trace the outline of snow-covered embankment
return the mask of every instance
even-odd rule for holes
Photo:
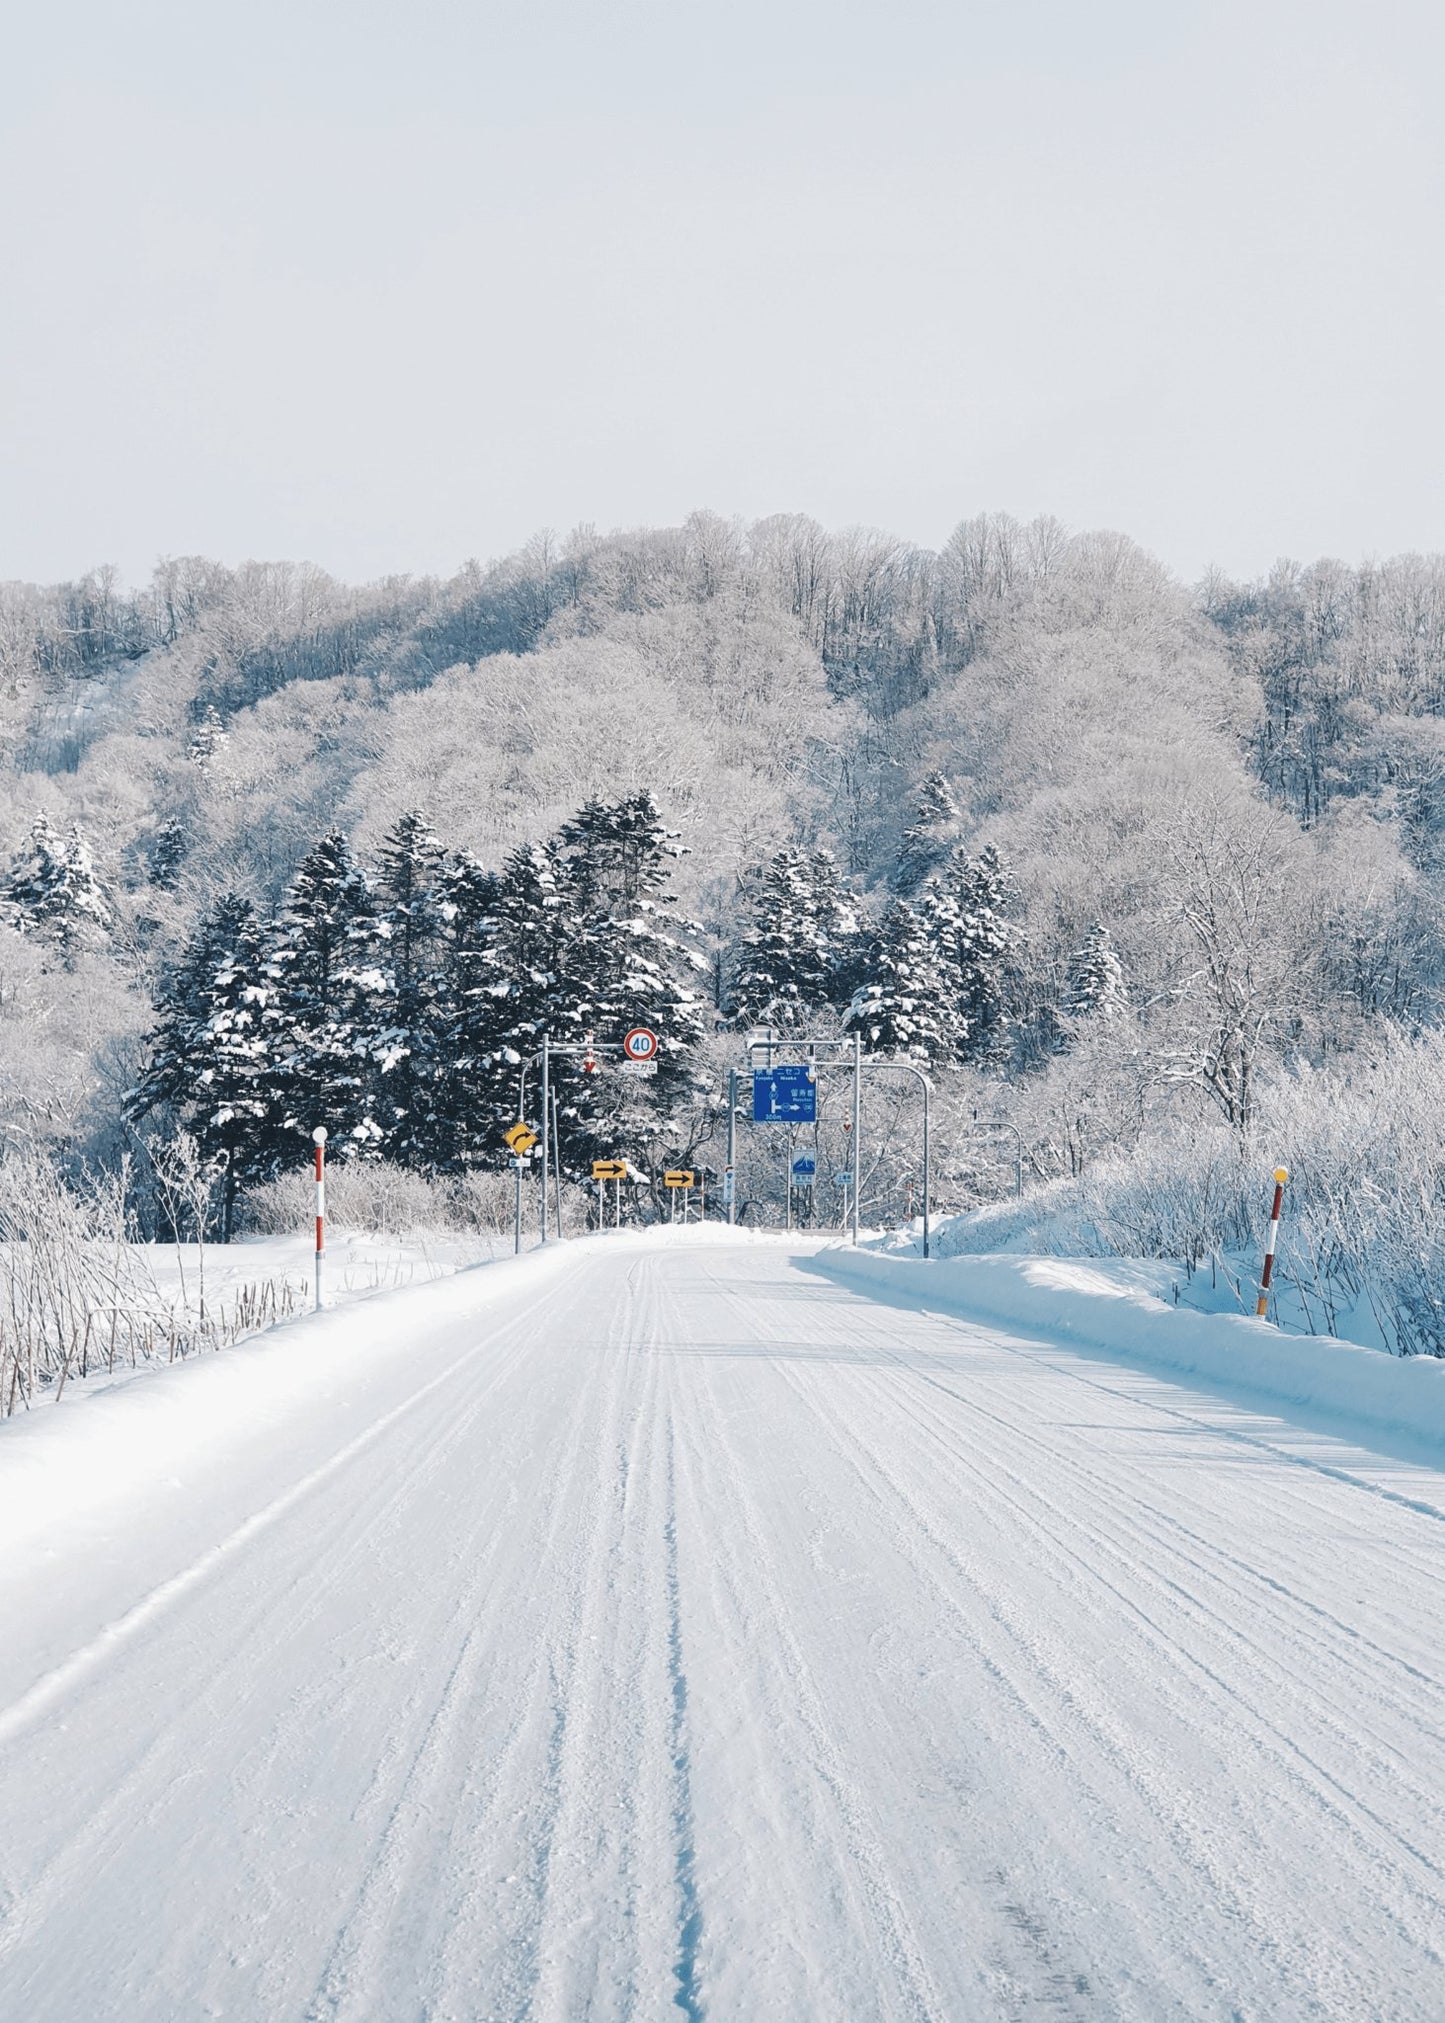
[[[1255,1317],[1192,1311],[1174,1306],[1131,1280],[1131,1267],[1111,1261],[985,1254],[926,1260],[831,1247],[812,1260],[812,1267],[896,1304],[1000,1322],[1131,1364],[1178,1373],[1199,1384],[1252,1398],[1299,1407],[1358,1430],[1403,1435],[1429,1448],[1445,1451],[1445,1362],[1426,1357],[1402,1358],[1327,1337],[1290,1335]]]

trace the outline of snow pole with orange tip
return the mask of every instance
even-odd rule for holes
[[[320,1311],[324,1304],[325,1212],[325,1150],[328,1134],[324,1126],[313,1131],[315,1182],[315,1255],[314,1300],[315,1310]]]
[[[1288,1170],[1280,1166],[1274,1173],[1275,1188],[1256,1310],[1257,1317],[1266,1316],[1281,1213],[1284,1188],[1289,1178]]]

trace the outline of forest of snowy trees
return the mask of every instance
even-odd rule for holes
[[[862,1034],[869,1052],[928,1065],[936,1087],[941,1202],[960,1209],[1011,1193],[1017,1145],[1038,1231],[1193,1260],[1251,1239],[1258,1172],[1291,1163],[1325,1325],[1370,1244],[1400,1249],[1384,1331],[1398,1348],[1445,1348],[1432,1271],[1445,1246],[1445,1097],[1436,1096],[1445,955],[1445,557],[1278,567],[1264,583],[1183,585],[1127,539],[993,517],[966,522],[938,554],[785,516],[746,527],[698,514],[680,528],[538,540],[510,559],[442,582],[396,579],[353,590],[306,566],[166,561],[140,591],[102,570],[62,587],[0,587],[0,909],[0,1128],[7,1151],[47,1157],[73,1185],[127,1168],[140,1224],[155,1223],[143,1146],[186,1132],[209,1164],[221,1217],[242,1226],[251,1196],[297,1164],[318,1121],[342,1157],[442,1177],[501,1169],[537,1037],[610,1040],[638,1021],[664,1035],[663,1071],[650,1083],[565,1067],[557,1119],[564,1169],[582,1183],[594,1155],[624,1156],[646,1177],[675,1162],[721,1166],[726,1078],[749,1032]],[[897,1220],[917,1197],[917,1137],[903,1088],[871,1091],[863,1170],[865,1212]],[[760,1146],[743,1181],[753,1220],[780,1212],[780,1161]],[[1409,1185],[1389,1162],[1409,1132]]]

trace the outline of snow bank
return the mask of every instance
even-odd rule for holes
[[[250,1433],[279,1432],[299,1411],[349,1403],[400,1359],[416,1362],[415,1382],[435,1373],[430,1360],[416,1354],[418,1343],[440,1325],[467,1318],[549,1277],[600,1238],[591,1238],[469,1268],[429,1283],[380,1292],[344,1308],[287,1320],[218,1354],[202,1354],[171,1365],[146,1365],[129,1381],[94,1386],[72,1407],[68,1398],[0,1423],[0,1536],[9,1555],[22,1543],[146,1485],[181,1475],[192,1479]]]
[[[1408,1435],[1415,1442],[1445,1453],[1445,1363],[1432,1357],[1399,1358],[1334,1338],[1292,1336],[1254,1317],[1179,1309],[1138,1283],[1139,1268],[1124,1261],[986,1255],[924,1260],[829,1248],[811,1260],[814,1269],[898,1304],[996,1322],[1138,1366],[1171,1371],[1255,1400],[1300,1407],[1361,1429]]]

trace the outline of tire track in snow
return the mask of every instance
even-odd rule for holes
[[[525,1317],[491,1331],[321,1464],[47,1674],[9,1709],[3,1739],[13,1744],[47,1712],[92,1690],[105,1664],[124,1660],[143,1638],[163,1631],[183,1608],[206,1602],[214,1584],[244,1570],[248,1550],[316,1502],[323,1528],[305,1540],[306,1579],[294,1586],[270,1584],[227,1617],[206,1645],[207,1681],[187,1704],[182,1724],[142,1730],[122,1769],[78,1827],[66,1834],[23,1887],[11,1892],[12,1911],[0,1933],[0,1960],[37,1927],[82,1864],[125,1837],[121,1825],[146,1817],[145,1791],[156,1793],[152,1812],[167,1805],[175,1778],[159,1775],[158,1766],[168,1758],[182,1777],[204,1756],[209,1723],[222,1721],[247,1697],[239,1679],[253,1670],[256,1645],[276,1641],[283,1621],[292,1636],[325,1609],[328,1592],[369,1555],[375,1529],[398,1515],[442,1465],[449,1441],[463,1439],[527,1352]],[[329,1506],[327,1493],[389,1436],[405,1429],[422,1406],[429,1431],[418,1466],[369,1487],[370,1509],[340,1499]],[[496,1364],[459,1415],[449,1412],[448,1392],[470,1365],[489,1359]],[[565,1283],[546,1287],[541,1298],[548,1305],[565,1290]]]
[[[997,1453],[950,1445],[951,1454],[975,1470],[991,1467],[1007,1475],[1012,1490],[1000,1491],[1019,1524],[1031,1529],[1054,1553],[1067,1559],[1084,1585],[1102,1587],[1122,1610],[1134,1616],[1170,1663],[1204,1677],[1216,1694],[1250,1715],[1257,1744],[1272,1736],[1284,1774],[1356,1835],[1361,1829],[1339,1806],[1353,1807],[1385,1841],[1391,1841],[1435,1878],[1445,1877],[1445,1868],[1405,1837],[1329,1768],[1312,1757],[1272,1715],[1150,1617],[1126,1585],[1110,1580],[1102,1567],[1066,1542],[1078,1521],[1040,1485],[1048,1478],[1039,1470],[1027,1477],[1008,1467]],[[1190,1611],[1260,1675],[1273,1694],[1298,1701],[1328,1731],[1347,1758],[1357,1756],[1359,1732],[1369,1703],[1358,1695],[1348,1710],[1317,1688],[1308,1693],[1284,1665],[1195,1592],[1167,1576],[1136,1546],[1143,1535],[1157,1552],[1178,1559],[1192,1573],[1229,1585],[1179,1548],[1177,1540],[1145,1526],[1111,1537],[1117,1487],[1077,1458],[923,1372],[907,1369],[904,1374],[940,1391],[969,1415],[983,1418],[1049,1462],[1053,1475],[1066,1472],[1098,1496],[1090,1536],[1092,1545],[1117,1564],[1126,1580]],[[1404,1753],[1392,1748],[1382,1773],[1408,1790],[1419,1807],[1445,1819],[1431,1791],[1413,1779]],[[1146,1504],[1136,1506],[1142,1515],[1159,1519],[1208,1554],[1214,1550],[1210,1543]],[[1400,1874],[1402,1885],[1421,1893],[1419,1879]],[[1057,1520],[1053,1530],[1040,1522],[1041,1510]],[[1328,1649],[1311,1634],[1305,1640],[1315,1651]],[[1333,1665],[1342,1669],[1340,1651],[1327,1650]]]
[[[700,1998],[698,1964],[703,1938],[703,1921],[696,1876],[696,1829],[693,1808],[687,1677],[683,1658],[680,1587],[678,1563],[675,1425],[669,1414],[667,1462],[667,1511],[664,1535],[668,1617],[667,1637],[669,1682],[671,1689],[671,1740],[673,1783],[672,1823],[675,1842],[675,1888],[679,1906],[676,1957],[673,1970],[676,1983],[675,2005],[689,2023],[700,2023],[705,2013]]]
[[[808,1781],[827,1795],[827,1809],[816,1821],[829,1834],[831,1859],[840,1880],[852,1877],[868,1916],[863,1956],[887,1962],[894,1997],[885,2010],[880,2004],[884,1992],[875,1968],[871,1992],[880,1999],[879,2014],[899,2015],[921,2023],[943,2023],[949,2012],[923,1954],[903,1899],[892,1881],[878,1833],[869,1818],[870,1802],[846,1768],[778,1582],[757,1497],[749,1486],[749,1468],[730,1437],[724,1416],[712,1411],[704,1440],[728,1485],[736,1523],[718,1524],[714,1550],[732,1557],[731,1583],[747,1642],[770,1650],[786,1682],[787,1699],[770,1707],[773,1749],[790,1744],[794,1756],[807,1766]],[[699,1458],[704,1445],[695,1427],[692,1454]],[[703,1266],[716,1294],[725,1290]]]
[[[556,1486],[537,1553],[513,1572],[549,1596],[525,1684],[504,1677],[509,1654],[515,1652],[517,1598],[511,1582],[502,1583],[469,1640],[476,1655],[466,1694],[456,1696],[425,1736],[415,1789],[401,1796],[313,2004],[316,2017],[368,2019],[386,1974],[391,1928],[386,1912],[414,1861],[413,1841],[431,1803],[466,1814],[455,1826],[441,1872],[421,1881],[445,1905],[427,2009],[437,2016],[523,2017],[535,2014],[545,1970],[544,1930],[569,1782],[569,1754],[587,1699],[588,1604],[605,1591],[604,1566],[614,1538],[608,1521],[627,1494],[627,1466],[618,1423],[624,1400],[599,1358],[571,1390],[570,1434],[551,1471]],[[516,1702],[507,1733],[489,1769],[465,1776],[460,1794],[451,1788],[457,1761],[469,1761],[455,1731],[468,1709],[500,1693]],[[549,1363],[557,1386],[555,1348],[539,1356],[539,1384]],[[497,1884],[513,1890],[505,1909],[498,1903]]]
[[[977,1409],[983,1418],[994,1421],[998,1427],[1029,1442],[1048,1463],[1048,1468],[1036,1471],[1021,1487],[1023,1496],[1004,1496],[1015,1522],[1032,1522],[1031,1500],[1034,1505],[1051,1507],[1060,1524],[1058,1535],[1041,1533],[1051,1550],[1068,1550],[1061,1544],[1078,1525],[1077,1512],[1070,1516],[1054,1505],[1050,1506],[1047,1493],[1041,1486],[1048,1478],[1049,1469],[1068,1464],[1070,1459],[1056,1448],[990,1413],[972,1398],[964,1400],[947,1385],[940,1384],[889,1347],[874,1343],[875,1359],[892,1364],[904,1387],[911,1389],[920,1380],[938,1389],[956,1405],[970,1411]],[[914,1518],[932,1537],[934,1544],[966,1575],[967,1570],[938,1528],[925,1518],[904,1490],[878,1467],[871,1442],[861,1440],[844,1417],[836,1401],[813,1398],[815,1405],[827,1414],[836,1434],[850,1444],[854,1457],[863,1473],[873,1473],[877,1482],[886,1485],[888,1490],[910,1506]],[[981,1446],[966,1447],[955,1443],[951,1450],[951,1459],[965,1464],[976,1483],[997,1458]],[[1433,1914],[1438,1933],[1438,1900],[1414,1878],[1396,1868],[1395,1875],[1415,1901],[1419,1910],[1429,1920]],[[871,1381],[876,1402],[908,1412],[907,1404],[900,1404],[898,1386],[875,1374]],[[1170,1794],[1165,1791],[1149,1791],[1146,1784],[1147,1802],[1158,1817],[1168,1817]],[[1437,1958],[1428,1933],[1402,1931],[1402,1936],[1413,1946],[1423,1946],[1427,1957]],[[1077,1696],[1070,1691],[1068,1675],[1056,1675],[1052,1682],[1066,1702],[1073,1702],[1078,1712]],[[1099,1580],[1097,1570],[1076,1554],[1069,1554],[1091,1579]],[[1360,1809],[1388,1836],[1392,1831],[1388,1823],[1376,1820],[1368,1807],[1361,1805]],[[1240,1915],[1249,1916],[1249,1905],[1235,1891],[1235,1904]],[[1317,1789],[1311,1789],[1309,1794],[1316,1804],[1329,1807],[1329,1800]],[[1268,1719],[1246,1703],[1242,1703],[1251,1716],[1269,1726]],[[848,1375],[855,1383],[868,1381],[868,1372],[850,1371]],[[1378,1847],[1362,1846],[1361,1851],[1377,1861],[1380,1852]],[[1214,1887],[1226,1879],[1214,1858]],[[1383,1896],[1382,1909],[1387,1916],[1394,1913],[1387,1891]],[[1279,1737],[1276,1730],[1276,1739],[1286,1752],[1293,1746],[1289,1737]],[[796,1389],[802,1389],[799,1379],[789,1370],[789,1377]],[[1109,1744],[1108,1736],[1096,1729],[1096,1739]],[[1036,1663],[1041,1655],[1034,1645],[1030,1660]],[[1020,1634],[1016,1625],[1005,1625],[1015,1637]],[[1354,1823],[1345,1818],[1342,1823],[1356,1832]],[[1112,1591],[1117,1599],[1126,1600],[1115,1587]],[[1415,1854],[1408,1841],[1403,1841],[1405,1848]],[[1140,1773],[1135,1769],[1132,1774],[1136,1782]],[[1001,1494],[995,1482],[992,1493]],[[1221,1682],[1224,1690],[1231,1691],[1225,1682]],[[1270,1943],[1268,1933],[1260,1936]],[[1117,1484],[1112,1488],[1117,1496]],[[1177,1807],[1177,1792],[1173,1801]]]

